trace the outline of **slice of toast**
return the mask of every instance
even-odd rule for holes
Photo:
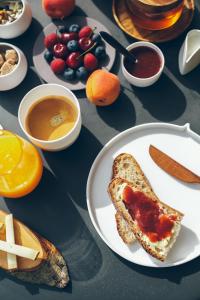
[[[180,230],[181,226],[181,222],[183,214],[176,210],[161,202],[151,189],[146,190],[144,187],[144,189],[139,186],[124,179],[118,178],[114,178],[109,185],[108,190],[111,199],[117,210],[123,217],[126,221],[133,232],[135,236],[144,249],[151,255],[161,261],[165,260],[170,250],[175,242]],[[138,224],[136,220],[133,219],[125,205],[123,198],[123,193],[124,189],[127,185],[135,192],[141,192],[150,199],[154,202],[156,202],[160,209],[165,215],[170,216],[176,217],[173,227],[171,231],[171,235],[157,242],[153,242],[149,239],[148,235],[143,232]]]
[[[141,169],[139,165],[135,159],[132,155],[126,153],[122,153],[116,157],[113,163],[113,168],[112,172],[113,172],[112,178],[121,178],[133,183],[141,189],[146,192],[152,192],[152,189],[148,180]]]
[[[145,176],[142,171],[139,165],[132,155],[126,153],[122,153],[116,157],[113,163],[112,178],[121,178],[133,183],[142,189],[146,191],[152,191],[150,184]],[[115,216],[117,227],[118,232],[124,243],[129,244],[133,243],[136,239],[133,233],[128,224],[118,211]]]

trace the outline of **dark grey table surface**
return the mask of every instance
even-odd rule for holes
[[[96,108],[87,101],[84,91],[76,93],[80,102],[82,112],[83,124],[80,136],[76,143],[67,150],[57,153],[43,153],[45,168],[44,175],[38,188],[30,195],[22,199],[17,200],[1,199],[0,208],[11,212],[18,218],[50,240],[61,250],[68,263],[71,279],[70,285],[64,290],[32,285],[20,282],[0,271],[0,298],[7,300],[21,299],[30,300],[95,299],[134,299],[151,300],[170,299],[195,300],[200,299],[200,257],[180,267],[157,269],[142,267],[128,262],[111,251],[99,237],[92,225],[87,211],[85,191],[88,174],[93,161],[106,142],[120,132],[128,128],[139,124],[151,122],[168,122],[182,125],[189,121],[193,130],[200,134],[200,67],[184,77],[179,74],[177,59],[179,50],[185,36],[184,34],[174,41],[160,45],[166,58],[166,66],[165,71],[158,83],[151,87],[144,89],[132,87],[123,78],[120,67],[120,60],[118,56],[112,72],[118,73],[121,79],[122,89],[119,99],[114,105],[106,108]],[[40,0],[30,0],[33,12],[33,20],[31,26],[26,33],[10,42],[20,47],[26,54],[29,64],[29,71],[23,83],[15,89],[7,92],[0,92],[0,123],[6,128],[14,131],[23,136],[17,120],[17,110],[22,97],[32,88],[42,83],[34,69],[32,58],[32,47],[37,36],[44,26],[48,24],[51,20],[42,12]],[[77,0],[76,15],[86,15],[94,18],[106,25],[115,37],[126,46],[134,39],[129,39],[116,25],[112,17],[111,8],[111,0],[104,1],[98,0]],[[196,2],[196,11],[191,28],[200,28],[199,12],[200,8],[200,2]]]

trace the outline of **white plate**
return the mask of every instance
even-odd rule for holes
[[[75,80],[71,82],[64,80],[63,76],[58,76],[54,74],[49,65],[44,58],[45,47],[44,46],[44,37],[49,34],[56,31],[57,27],[55,23],[51,23],[44,28],[37,38],[33,48],[33,59],[34,65],[39,75],[48,83],[55,83],[63,85],[71,90],[80,90],[85,88],[85,83],[79,80]],[[109,32],[105,26],[96,20],[87,17],[77,16],[72,16],[63,21],[67,28],[72,24],[78,24],[82,27],[86,25],[91,26],[89,27],[93,28],[97,27],[95,32],[105,31],[109,33]],[[101,62],[100,67],[105,69],[109,71],[112,67],[114,63],[115,59],[116,53],[115,49],[107,43],[105,43],[106,55],[107,53],[107,58]],[[63,25],[58,23],[57,25]]]
[[[152,123],[134,127],[119,134],[106,144],[97,157],[94,162],[89,175],[87,185],[87,203],[90,217],[95,228],[100,236],[110,248],[124,258],[137,264],[150,267],[168,267],[182,264],[191,260],[200,255],[200,243],[199,239],[200,233],[200,185],[185,184],[172,177],[159,168],[153,161],[148,153],[148,149],[150,144],[154,145],[194,172],[200,175],[200,137],[190,129],[189,124],[181,126],[163,123]],[[162,201],[180,211],[184,214],[181,231],[176,242],[164,263],[158,261],[150,256],[141,248],[137,242],[130,246],[123,243],[117,232],[115,221],[115,211],[107,192],[107,188],[111,178],[113,159],[122,152],[126,152],[131,154],[135,157],[151,184],[155,192]]]

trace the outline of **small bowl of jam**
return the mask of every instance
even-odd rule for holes
[[[126,79],[133,85],[140,87],[145,87],[149,86],[153,84],[158,80],[161,75],[164,68],[165,63],[165,59],[163,54],[161,50],[154,44],[149,42],[135,42],[127,47],[127,50],[136,58],[136,62],[132,61],[127,58],[123,56],[122,59],[122,71]]]

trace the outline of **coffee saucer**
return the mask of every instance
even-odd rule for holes
[[[184,0],[184,6],[182,14],[179,20],[172,26],[166,29],[160,30],[147,30],[139,27],[135,25],[131,13],[126,5],[126,1],[122,0],[113,0],[113,4],[112,9],[113,15],[119,27],[130,36],[138,40],[153,42],[164,42],[172,40],[178,37],[182,33],[183,33],[190,24],[193,18],[194,12],[194,0]]]

